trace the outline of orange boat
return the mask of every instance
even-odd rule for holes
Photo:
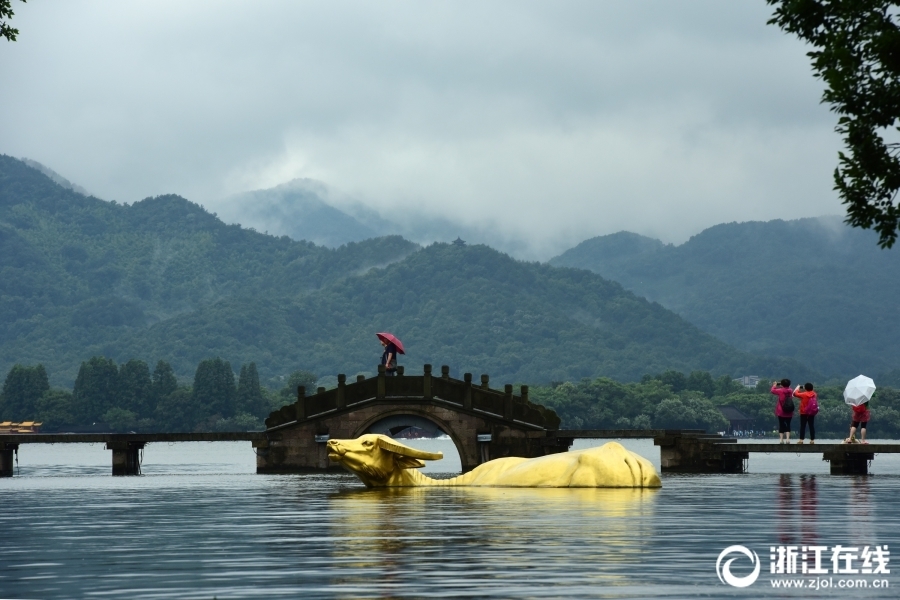
[[[39,433],[42,422],[27,421],[19,423],[9,421],[0,422],[0,435],[5,434],[32,433]]]

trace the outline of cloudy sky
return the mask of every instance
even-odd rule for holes
[[[589,237],[626,229],[678,243],[714,223],[839,214],[843,212],[830,183],[840,142],[833,130],[835,118],[819,101],[823,85],[812,77],[804,46],[766,23],[770,12],[764,0],[470,2],[118,1],[41,0],[13,6],[20,41],[0,43],[0,153],[40,161],[101,198],[129,202],[164,193],[177,193],[214,210],[229,193],[271,187],[298,177],[317,179],[333,190],[336,202],[361,202],[388,215],[419,209],[529,240],[540,253],[549,254]]]

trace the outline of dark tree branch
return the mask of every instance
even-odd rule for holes
[[[814,48],[809,52],[814,74],[827,84],[821,100],[840,116],[835,129],[843,138],[847,152],[839,152],[838,165],[834,173],[835,187],[847,209],[847,223],[853,226],[878,231],[880,247],[891,248],[897,239],[900,213],[896,200],[900,184],[900,144],[885,142],[882,132],[886,129],[900,132],[900,30],[895,21],[898,4],[887,0],[766,0],[776,9],[770,22],[808,43]]]
[[[9,41],[16,41],[19,30],[10,26],[9,27],[7,20],[14,16],[14,13],[11,7],[12,0],[0,0],[0,38],[5,38]],[[24,4],[27,0],[21,0]]]

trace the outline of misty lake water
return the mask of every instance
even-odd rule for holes
[[[861,597],[897,598],[900,577],[860,575],[869,588],[837,589],[839,577],[833,576],[832,587],[818,590],[772,589],[769,547],[795,545],[893,546],[900,535],[900,455],[877,455],[868,477],[830,476],[820,454],[751,455],[748,475],[664,475],[661,491],[614,490],[474,488],[368,490],[352,475],[255,475],[255,457],[248,442],[147,444],[140,477],[111,477],[109,453],[102,444],[22,445],[16,477],[0,480],[0,598],[317,598],[413,597],[584,598]],[[746,589],[724,585],[716,574],[716,560],[722,550],[737,543],[757,552],[763,569],[757,581]],[[424,470],[431,473],[459,471],[459,458],[450,440],[419,440],[409,445],[444,452],[447,457]],[[659,466],[659,451],[648,439],[622,442]],[[602,441],[579,441],[575,448],[599,445]],[[875,579],[886,580],[890,588],[872,588]],[[743,572],[735,562],[735,575],[749,573],[749,560]]]

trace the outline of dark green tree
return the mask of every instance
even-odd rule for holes
[[[710,398],[716,393],[716,384],[709,372],[703,371],[692,371],[687,378],[685,388],[689,390],[700,392],[708,398]]]
[[[0,0],[0,37],[6,38],[9,41],[16,41],[19,32],[17,28],[13,28],[5,21],[15,15],[12,9],[11,0]],[[27,0],[21,0],[24,4]]]
[[[0,418],[17,421],[36,419],[37,403],[43,394],[50,389],[48,378],[45,368],[41,364],[31,367],[15,364],[7,375],[2,389],[3,407],[4,413]]]
[[[289,403],[292,399],[296,399],[297,389],[299,385],[305,387],[307,396],[315,393],[315,386],[318,380],[318,376],[311,372],[302,370],[297,370],[290,374],[284,387],[280,390],[279,394]]]
[[[164,397],[172,393],[178,389],[178,383],[171,365],[167,361],[159,360],[153,372],[152,379],[152,391],[154,402],[157,403]]]
[[[186,387],[180,387],[162,397],[158,402],[155,413],[155,420],[160,430],[167,432],[190,432],[194,430],[203,412],[204,407],[198,405],[190,388]]]
[[[114,432],[127,432],[132,430],[137,426],[138,418],[137,414],[132,411],[118,407],[114,407],[105,412],[102,419]]]
[[[78,422],[89,423],[101,421],[104,414],[118,404],[119,371],[114,360],[100,356],[96,356],[87,361],[82,363],[74,385],[73,394],[74,413]]]
[[[56,430],[71,425],[76,424],[73,408],[73,395],[69,391],[52,389],[45,392],[37,401],[37,419],[43,423],[43,428],[49,430]]]
[[[720,411],[707,399],[696,393],[686,392],[680,397],[663,400],[656,408],[653,421],[655,427],[667,429],[703,429],[709,431],[717,431],[724,430],[729,424]]]
[[[874,228],[879,234],[879,245],[888,249],[896,241],[900,211],[896,199],[900,183],[900,143],[893,141],[900,127],[900,32],[897,22],[897,3],[892,0],[766,0],[776,8],[770,23],[797,36],[813,48],[807,55],[811,58],[814,75],[822,79],[826,86],[822,99],[839,115],[836,131],[842,135],[847,151],[839,153],[839,164],[834,173],[835,187],[847,209],[847,224],[865,229]]]
[[[643,379],[645,382],[652,379],[658,380],[664,384],[669,385],[673,392],[678,393],[687,388],[687,379],[683,373],[670,369],[660,374],[652,376],[645,376]]]
[[[725,396],[733,392],[737,392],[743,390],[744,388],[742,384],[733,380],[730,376],[724,375],[715,380],[715,389],[714,396]]]
[[[230,362],[217,358],[204,360],[198,365],[194,380],[193,393],[194,402],[201,407],[205,415],[220,415],[225,418],[234,416],[236,408],[236,391],[233,371]]]
[[[266,417],[270,409],[269,405],[262,393],[260,385],[258,372],[255,362],[252,362],[247,365],[242,366],[239,378],[237,390],[237,411],[240,413],[246,413],[258,417]]]
[[[152,398],[153,393],[149,367],[144,361],[133,359],[120,366],[119,377],[119,400],[115,407],[129,411],[139,418],[151,415],[155,407]]]

